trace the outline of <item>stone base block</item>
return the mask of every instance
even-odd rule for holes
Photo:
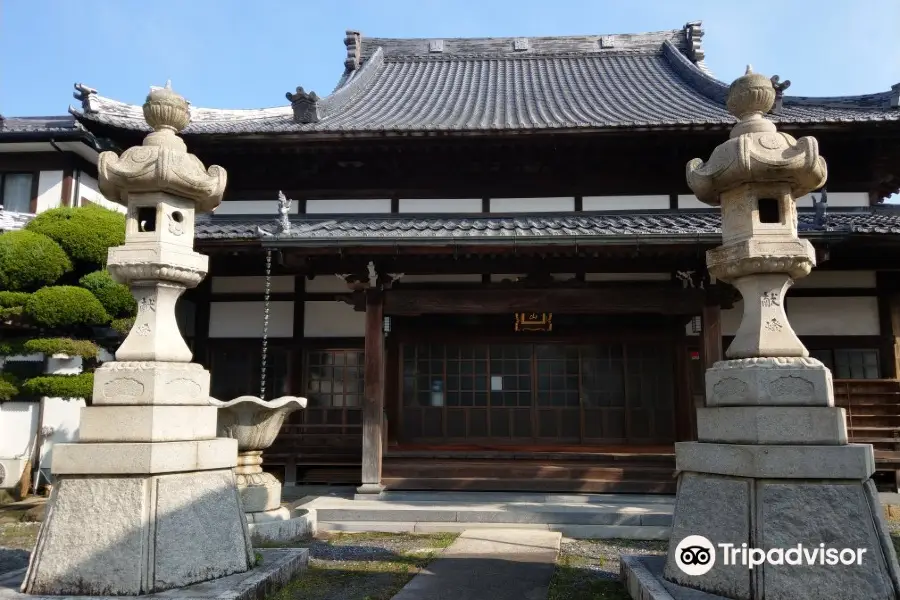
[[[247,514],[248,527],[253,543],[278,542],[285,542],[316,534],[316,519],[314,511],[299,510],[293,513],[286,508],[282,507],[275,510],[263,512]]]
[[[211,440],[147,443],[76,443],[55,445],[52,460],[52,471],[54,475],[109,475],[150,474],[235,468],[237,460],[237,440],[228,438],[217,438]]]
[[[369,500],[376,499],[384,493],[384,485],[373,483],[364,483],[356,489],[355,499],[360,499]]]
[[[819,361],[811,358],[748,358],[716,362],[706,373],[706,406],[834,406],[832,378],[831,371]]]
[[[112,596],[143,594],[175,588],[247,571],[252,567],[254,559],[245,518],[237,495],[233,471],[223,470],[141,477],[81,477],[60,475],[54,487],[22,590],[27,594]]]
[[[853,481],[768,480],[689,473],[680,476],[671,538],[664,573],[667,582],[738,600],[788,600],[802,598],[821,600],[843,600],[900,599],[900,570],[883,518],[876,489],[871,480]],[[687,574],[678,563],[679,544],[689,536],[702,536],[706,541],[688,540],[690,545],[702,545],[711,551],[712,564],[705,574]],[[743,544],[771,555],[775,564],[766,563],[750,568],[748,562],[730,552],[729,548],[740,550]],[[845,549],[853,550],[852,564],[828,564],[831,549],[837,552]],[[803,550],[823,552],[821,562],[817,555],[808,563]],[[786,552],[799,546],[801,550],[792,554]]]
[[[156,405],[134,406],[106,406],[82,407],[79,431],[79,442],[158,442],[214,439],[217,434],[217,408],[213,406],[162,406]]]
[[[777,479],[850,479],[861,481],[867,479],[875,472],[874,454],[871,444],[850,444],[839,446],[740,445],[715,443],[679,442],[675,444],[676,454],[676,470],[680,472],[695,472],[756,478]]]
[[[112,405],[209,405],[210,374],[200,364],[188,363],[140,361],[122,362],[113,361],[105,363],[94,371],[93,406]]]
[[[697,409],[697,422],[698,440],[702,442],[717,442],[735,444],[751,444],[846,445],[848,440],[844,408],[817,406],[785,407],[762,407],[710,407]]]
[[[245,513],[256,513],[278,509],[281,505],[281,484],[272,474],[264,472],[249,474],[237,474],[238,489]]]
[[[220,578],[215,580],[145,596],[143,600],[176,600],[180,598],[195,600],[265,600],[274,596],[278,591],[295,578],[300,577],[308,565],[309,551],[304,548],[257,549],[260,559],[252,570]],[[0,575],[0,600],[61,600],[59,596],[28,595],[18,591],[24,576],[24,569],[18,571]],[[121,600],[121,596],[70,596],[66,600]]]

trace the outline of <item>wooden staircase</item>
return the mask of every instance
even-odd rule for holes
[[[623,452],[521,452],[497,450],[474,452],[413,451],[395,450],[387,452],[383,465],[383,482],[387,490],[405,490],[482,491],[486,492],[515,491],[568,493],[630,493],[673,494],[676,488],[674,454],[634,454]]]
[[[846,409],[849,441],[853,443],[870,443],[875,451],[876,475],[876,482],[881,490],[900,491],[900,380],[834,380],[835,405]]]

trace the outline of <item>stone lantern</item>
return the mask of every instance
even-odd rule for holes
[[[51,469],[57,478],[22,590],[27,593],[50,595],[141,595],[248,571],[254,561],[248,530],[236,487],[237,440],[217,437],[217,409],[209,399],[209,372],[191,361],[192,355],[180,333],[175,318],[175,301],[187,288],[196,286],[206,275],[209,258],[193,251],[194,211],[210,211],[220,203],[226,182],[226,171],[214,165],[207,170],[176,134],[190,123],[188,102],[168,87],[152,89],[143,108],[146,121],[153,130],[140,145],[127,150],[120,156],[108,151],[99,156],[99,186],[106,197],[128,207],[125,245],[109,249],[108,269],[116,281],[129,285],[139,305],[134,326],[116,354],[116,361],[105,363],[95,371],[92,407],[82,408],[79,443],[56,445]]]
[[[871,444],[848,444],[844,410],[834,406],[831,371],[811,357],[790,326],[784,308],[784,295],[794,280],[808,275],[816,260],[811,243],[798,237],[795,199],[823,186],[828,172],[814,137],[795,138],[779,131],[766,117],[776,96],[770,79],[749,70],[731,85],[726,107],[738,120],[727,141],[716,148],[707,162],[694,158],[687,165],[687,182],[700,200],[722,208],[722,245],[706,253],[710,275],[736,286],[743,298],[743,318],[725,359],[706,372],[706,406],[697,410],[698,441],[676,443],[676,468],[679,478],[672,533],[664,571],[665,585],[676,584],[724,597],[744,600],[812,598],[819,600],[900,598],[897,560],[883,522],[878,495],[873,482],[874,456]],[[809,550],[863,549],[860,563],[831,565],[825,562],[799,566],[788,562],[758,565],[753,570],[740,562],[741,549],[795,549],[799,544]],[[713,551],[712,563],[697,560],[700,545]],[[728,544],[739,552],[724,556]]]

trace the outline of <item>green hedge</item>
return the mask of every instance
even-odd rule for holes
[[[123,245],[125,237],[125,218],[123,214],[94,205],[74,208],[64,207],[48,210],[38,215],[26,225],[26,230],[43,234],[57,242],[73,260],[79,263],[101,266],[106,264],[109,247]]]
[[[25,304],[30,295],[28,292],[22,292],[0,291],[0,307],[5,308],[21,307]]]
[[[135,323],[135,317],[124,317],[126,318],[113,319],[110,325],[112,329],[122,337],[126,337]]]
[[[0,372],[0,402],[10,400],[19,394],[18,380],[12,374],[4,372]]]
[[[47,375],[35,377],[24,381],[20,387],[23,392],[29,395],[50,397],[91,399],[93,390],[93,373],[83,373],[76,375]]]
[[[98,299],[108,314],[114,318],[134,315],[137,310],[137,304],[128,287],[114,281],[108,271],[103,270],[87,274],[79,280],[79,284],[93,293]]]
[[[39,338],[25,341],[22,345],[23,350],[28,354],[35,353],[41,353],[46,355],[63,354],[85,358],[96,358],[99,354],[99,347],[94,342],[86,340],[79,340],[68,338]]]
[[[25,316],[36,325],[52,328],[66,328],[82,326],[99,326],[109,323],[110,318],[100,302],[89,290],[83,288],[71,286],[54,286],[43,288],[32,294],[25,306]]]
[[[33,290],[53,283],[73,268],[72,262],[59,244],[47,236],[31,231],[21,230],[0,234],[0,288],[9,291],[24,291]]]

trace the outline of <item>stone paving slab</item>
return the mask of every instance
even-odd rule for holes
[[[417,574],[392,600],[546,600],[560,547],[561,537],[559,533],[536,530],[508,529],[481,529],[466,531],[429,566]]]
[[[669,540],[671,533],[671,526],[622,526],[527,523],[516,524],[502,523],[470,523],[389,521],[325,522],[319,521],[317,531],[352,532],[419,533],[459,532],[477,529],[507,529],[511,528],[557,532],[567,537],[578,539],[620,539],[643,540]]]
[[[262,600],[280,589],[293,578],[300,576],[307,566],[309,553],[307,549],[287,548],[285,549],[261,549],[256,551],[262,555],[262,563],[250,571],[184,587],[140,596],[143,600]],[[19,590],[26,573],[26,568],[0,575],[0,600],[122,600],[123,596],[44,596],[23,594]]]

